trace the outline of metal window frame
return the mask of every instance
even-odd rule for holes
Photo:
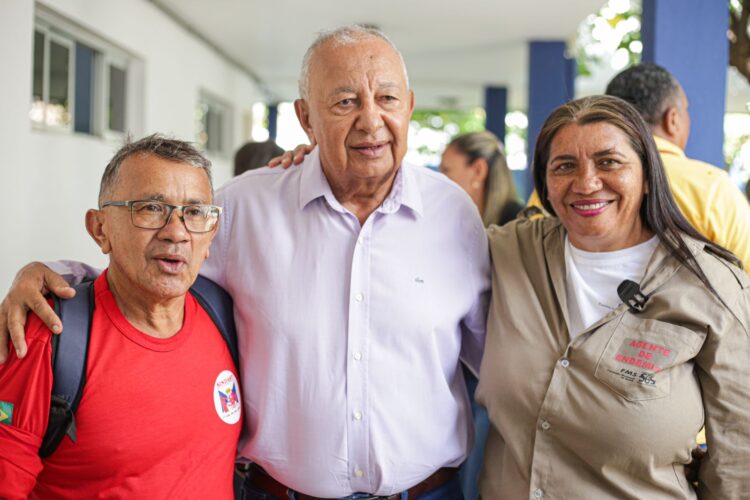
[[[81,133],[88,136],[99,137],[109,141],[122,141],[127,132],[137,127],[139,110],[133,100],[142,99],[142,93],[137,90],[143,83],[134,80],[137,72],[131,71],[136,61],[136,57],[75,23],[66,19],[44,5],[36,4],[35,9],[34,31],[38,31],[44,35],[43,78],[43,100],[46,105],[49,101],[49,44],[51,39],[66,46],[69,50],[68,100],[70,108],[70,120],[67,126],[55,126],[46,124],[46,108],[41,122],[30,120],[33,129],[38,130],[74,133],[75,115],[75,64],[76,44],[80,43],[89,47],[95,52],[92,121],[92,133]],[[126,76],[125,99],[125,132],[109,129],[108,103],[109,99],[109,65],[124,71]],[[32,66],[32,89],[30,106],[33,103],[33,63]],[[144,75],[138,73],[139,79]]]

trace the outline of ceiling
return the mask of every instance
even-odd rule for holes
[[[156,5],[258,79],[268,95],[269,101],[289,101],[297,98],[297,79],[302,56],[318,31],[352,23],[365,23],[379,27],[390,37],[403,53],[417,100],[417,106],[422,108],[482,106],[485,85],[500,85],[509,87],[509,109],[524,109],[526,104],[527,72],[527,45],[530,40],[571,40],[582,20],[605,4],[605,0],[472,0],[445,2],[422,0],[328,0],[321,2],[294,0],[150,0]]]

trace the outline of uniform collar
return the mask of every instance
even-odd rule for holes
[[[551,279],[554,291],[558,299],[560,310],[567,326],[571,325],[568,313],[566,283],[566,269],[564,257],[564,243],[566,232],[565,228],[557,217],[549,217],[544,219],[543,238],[543,243],[548,274]]]
[[[332,208],[340,212],[347,212],[333,194],[320,162],[319,148],[316,146],[312,152],[306,156],[301,166],[301,171],[299,205],[300,209],[304,209],[310,202],[322,196]],[[401,166],[398,170],[391,190],[377,211],[388,214],[397,212],[403,204],[420,216],[424,213],[421,193],[413,172],[411,171],[413,167],[402,162]]]
[[[566,230],[557,217],[546,218],[543,232],[545,255],[545,259],[552,285],[559,302],[561,312],[567,325],[571,325],[568,315],[566,283],[566,269],[564,257],[564,245]],[[649,295],[669,280],[683,265],[669,253],[666,248],[660,242],[656,247],[647,265],[644,277],[639,284],[644,294]],[[586,329],[584,333],[592,331],[627,309],[627,305],[622,304]],[[682,233],[682,238],[691,253],[697,257],[705,247],[704,243]],[[581,334],[576,340],[585,336]]]
[[[683,150],[673,143],[663,138],[654,135],[654,140],[656,144],[658,150],[660,154],[670,154],[685,158],[686,156]]]

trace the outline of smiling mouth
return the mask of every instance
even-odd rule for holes
[[[603,200],[599,201],[594,201],[576,202],[569,204],[577,214],[584,216],[593,216],[598,215],[607,209],[608,206],[614,202],[611,200]]]
[[[612,202],[596,202],[598,203],[582,204],[574,204],[573,206],[576,208],[583,210],[595,210],[601,208],[602,208]]]

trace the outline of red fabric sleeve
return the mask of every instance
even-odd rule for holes
[[[38,454],[39,448],[47,427],[52,386],[51,349],[51,333],[43,324],[39,318],[32,314],[27,322],[26,329],[26,337],[28,348],[27,356],[21,360],[17,358],[14,349],[10,349],[9,361],[0,366],[0,410],[5,414],[0,416],[0,488],[0,497],[9,499],[26,498],[34,488],[36,479],[42,468],[42,462]]]

